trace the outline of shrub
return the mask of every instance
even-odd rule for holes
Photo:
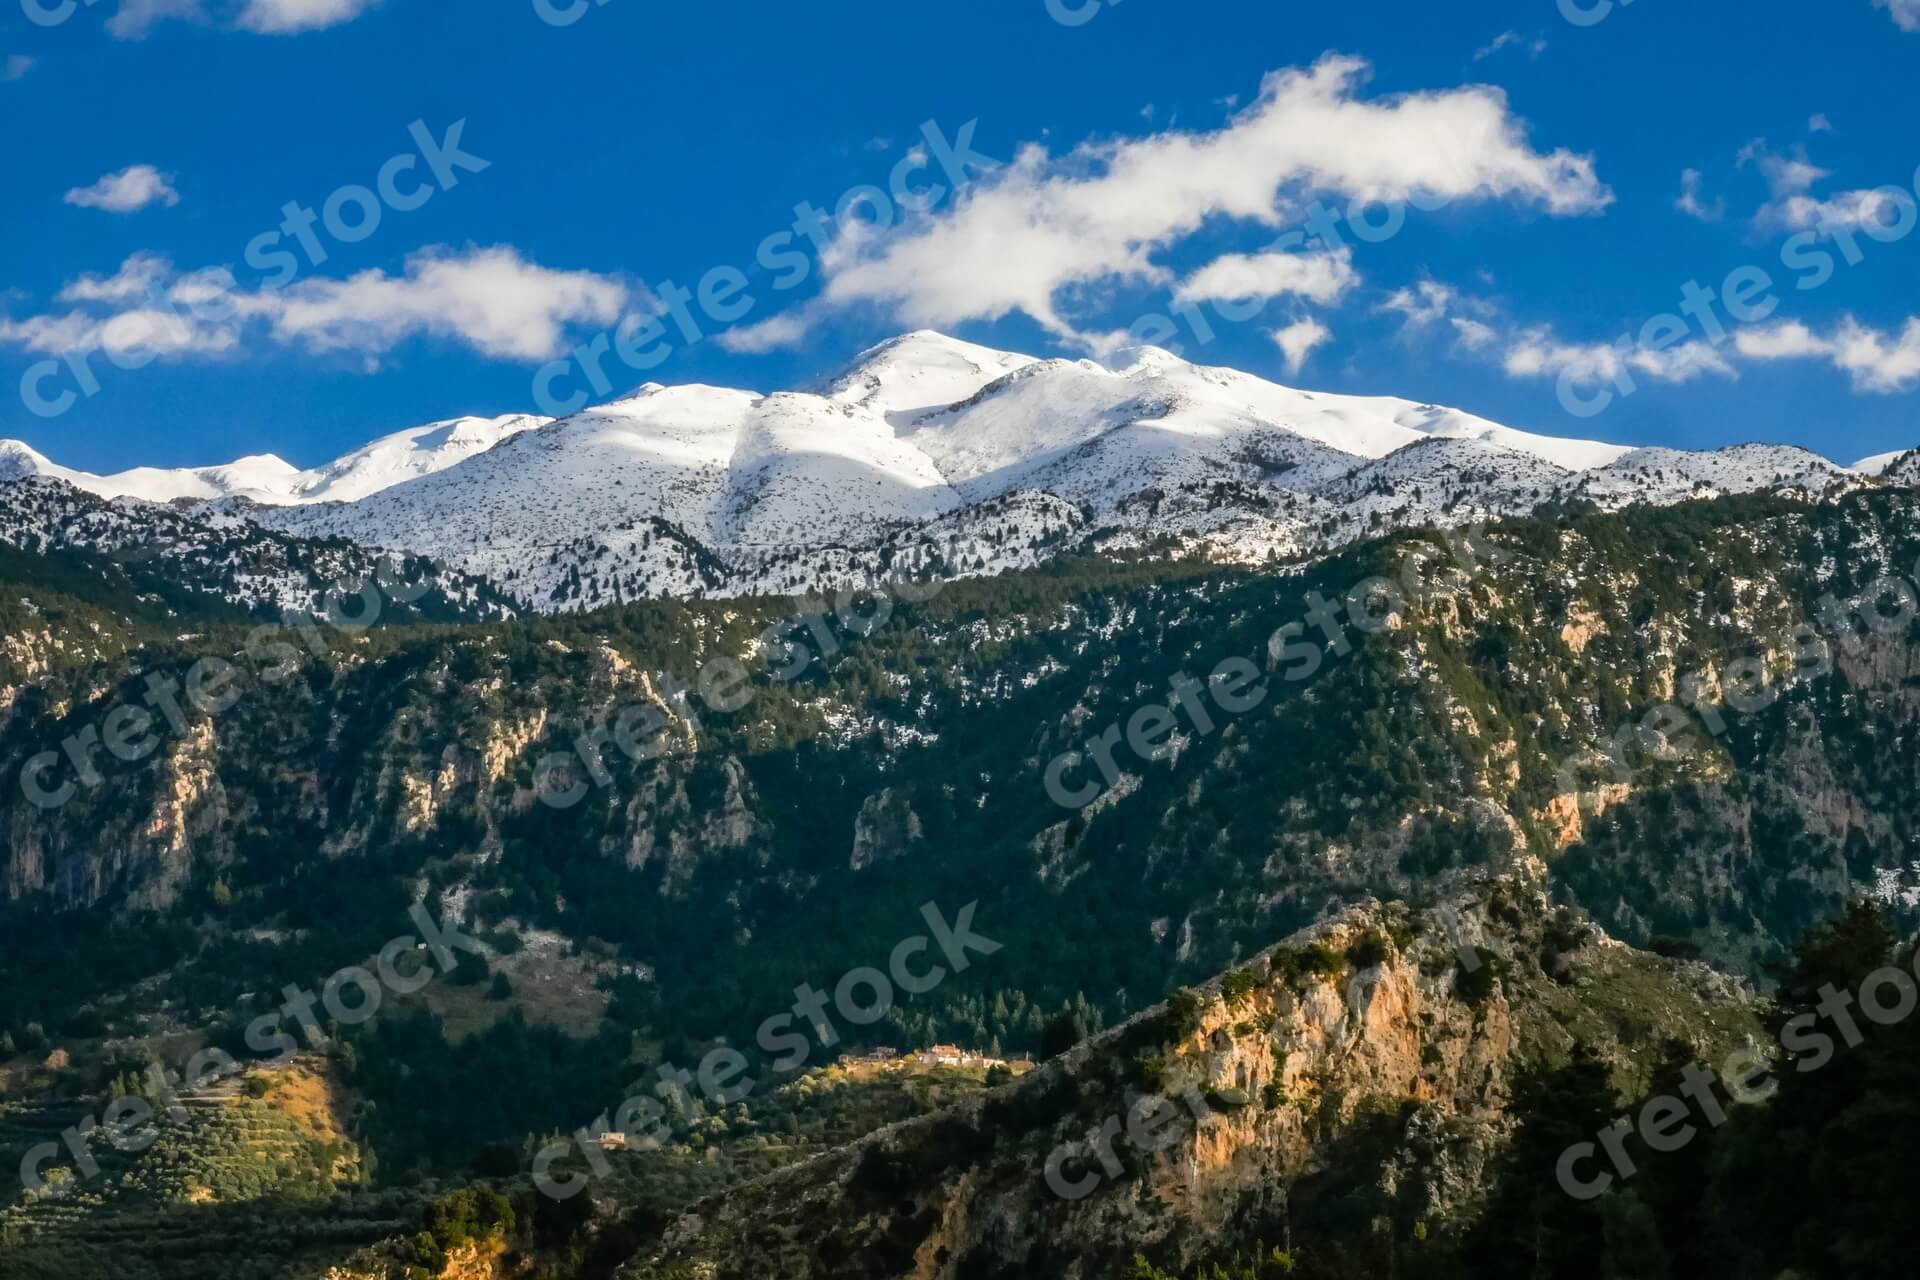
[[[1198,1029],[1200,1024],[1200,1016],[1206,1005],[1206,1001],[1197,991],[1184,987],[1175,991],[1169,998],[1167,1006],[1175,1038],[1183,1039]]]
[[[1496,980],[1504,975],[1506,965],[1498,955],[1484,948],[1475,947],[1478,964],[1470,968],[1462,961],[1457,962],[1454,989],[1460,999],[1477,1009],[1491,996]]]
[[[1326,943],[1315,943],[1306,949],[1302,957],[1302,971],[1309,976],[1337,976],[1345,969],[1345,958]]]
[[[1259,986],[1259,980],[1252,970],[1238,969],[1228,973],[1223,977],[1221,985],[1222,995],[1229,1005],[1238,1005],[1246,1000]]]
[[[1348,963],[1356,970],[1373,969],[1387,962],[1392,953],[1392,944],[1386,935],[1377,929],[1369,929],[1358,937],[1349,947],[1346,956]]]

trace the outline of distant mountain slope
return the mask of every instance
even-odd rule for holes
[[[1763,491],[1825,496],[1876,482],[1799,448],[1758,444],[1700,453],[1535,435],[1431,403],[1294,390],[1232,369],[1197,366],[1155,347],[1118,353],[1108,361],[1028,358],[920,330],[877,345],[813,390],[781,392],[653,384],[560,421],[521,417],[452,420],[396,433],[310,472],[269,456],[196,471],[138,471],[105,478],[64,470],[21,444],[0,444],[0,476],[54,477],[96,493],[195,503],[289,533],[423,555],[495,581],[526,608],[567,613],[643,598],[831,591],[899,575],[949,578],[1026,568],[1069,549],[1158,553],[1170,549],[1240,563],[1304,559],[1391,529],[1530,513],[1543,506],[1590,503],[1604,509]],[[1898,484],[1905,462],[1873,459]]]
[[[233,606],[239,613],[324,612],[330,593],[353,595],[371,578],[389,590],[383,607],[388,618],[470,621],[511,616],[516,610],[484,581],[409,554],[385,555],[345,541],[319,541],[260,527],[248,520],[207,509],[187,510],[130,500],[106,501],[56,478],[37,477],[0,485],[0,545],[31,554],[79,553],[101,562],[90,574],[110,587],[186,613],[197,613],[211,604]]]
[[[466,417],[403,430],[381,438],[319,468],[302,471],[274,454],[245,458],[221,466],[171,469],[144,467],[104,476],[62,467],[19,441],[0,441],[0,481],[32,477],[56,479],[103,498],[132,498],[155,503],[196,502],[235,498],[266,504],[356,500],[386,487],[438,471],[485,450],[516,433],[544,424],[548,420],[522,414],[490,419]]]
[[[1862,459],[1853,464],[1852,469],[1863,474],[1878,476],[1884,475],[1892,465],[1907,456],[1912,450],[1897,450]]]
[[[1759,445],[1701,455],[1538,436],[1428,403],[1294,391],[1230,369],[1198,367],[1156,348],[1123,353],[1112,362],[1037,360],[919,331],[874,347],[816,392],[762,394],[714,387],[648,385],[633,395],[521,435],[461,464],[354,502],[289,507],[256,514],[277,528],[426,553],[497,580],[531,608],[572,611],[639,597],[832,589],[903,571],[948,576],[1015,569],[1074,545],[1113,550],[1171,544],[1241,561],[1310,556],[1384,529],[1529,512],[1546,502],[1586,500],[1606,508],[1775,489],[1829,493],[1870,481],[1800,450]],[[1060,504],[1059,515],[1033,519],[1039,499]]]

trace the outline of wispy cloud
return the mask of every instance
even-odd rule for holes
[[[1449,322],[1455,332],[1458,343],[1464,350],[1477,353],[1487,351],[1499,343],[1499,333],[1491,326],[1481,321],[1465,317],[1452,317]]]
[[[529,362],[548,359],[568,349],[570,326],[605,326],[616,321],[630,303],[649,301],[644,288],[591,272],[553,270],[525,260],[513,247],[453,249],[438,247],[414,253],[399,276],[373,269],[345,278],[307,278],[283,289],[242,290],[225,267],[180,276],[162,254],[135,253],[112,276],[82,275],[61,290],[56,300],[73,305],[71,310],[0,321],[0,341],[49,354],[86,346],[106,350],[142,340],[173,354],[237,353],[260,346],[261,340],[318,354],[347,352],[373,361],[411,338],[430,337],[457,342],[489,358]],[[160,337],[128,339],[126,333],[151,328]]]
[[[1332,331],[1317,319],[1306,317],[1273,332],[1269,335],[1281,349],[1288,374],[1293,375],[1299,372],[1313,351],[1333,339]]]
[[[85,274],[68,283],[57,295],[56,301],[71,303],[118,303],[147,295],[155,284],[172,276],[174,272],[172,263],[166,256],[149,252],[140,252],[128,257],[112,278]]]
[[[1516,31],[1508,30],[1496,36],[1490,44],[1477,50],[1473,56],[1476,61],[1483,61],[1508,47],[1515,46],[1525,47],[1530,57],[1537,57],[1549,46],[1544,37],[1527,37]]]
[[[1382,312],[1398,313],[1404,317],[1403,332],[1428,328],[1445,318],[1462,296],[1453,286],[1429,278],[1418,281],[1415,285],[1398,289],[1389,295],[1376,309]]]
[[[1887,9],[1898,27],[1906,32],[1920,31],[1920,0],[1873,0],[1876,7]]]
[[[1743,168],[1750,164],[1755,165],[1767,182],[1772,196],[1777,199],[1807,191],[1818,182],[1831,176],[1831,172],[1809,163],[1804,145],[1796,145],[1790,155],[1773,151],[1764,138],[1755,138],[1737,153],[1736,164]]]
[[[1237,254],[1219,257],[1181,283],[1176,292],[1176,301],[1263,301],[1293,294],[1321,303],[1333,303],[1359,282],[1359,274],[1352,266],[1352,250],[1344,247],[1336,251],[1305,254],[1273,251],[1253,255]]]
[[[352,21],[377,4],[380,0],[248,0],[237,20],[237,25],[246,30],[264,34],[293,34],[327,28]]]
[[[131,40],[143,39],[152,28],[162,22],[170,20],[197,22],[208,21],[203,0],[121,0],[120,8],[105,24],[108,32],[117,38]]]
[[[171,20],[199,23],[228,22],[235,28],[259,34],[290,35],[328,28],[350,22],[379,4],[381,0],[217,0],[212,12],[208,0],[121,0],[120,8],[106,24],[109,33],[120,39],[142,39],[157,24]]]
[[[1920,384],[1920,318],[1909,318],[1899,334],[1872,329],[1848,315],[1831,334],[1820,335],[1801,322],[1785,322],[1763,328],[1742,330],[1735,339],[1740,354],[1749,359],[1767,361],[1821,358],[1849,375],[1855,392],[1888,394],[1906,391]]]
[[[1662,348],[1623,342],[1617,344],[1565,342],[1557,338],[1550,327],[1542,326],[1522,332],[1504,351],[1501,362],[1505,373],[1514,378],[1558,378],[1565,375],[1580,383],[1615,380],[1625,373],[1637,373],[1655,382],[1684,383],[1709,374],[1733,378],[1738,376],[1733,366],[1709,343],[1696,339]]]
[[[1154,257],[1209,224],[1283,226],[1316,197],[1365,194],[1375,199],[1507,199],[1563,215],[1597,213],[1614,199],[1587,155],[1535,149],[1502,92],[1486,85],[1368,100],[1360,95],[1372,69],[1361,59],[1329,55],[1310,68],[1276,72],[1265,79],[1259,98],[1217,131],[1166,130],[1143,137],[1086,143],[1061,157],[1031,143],[944,210],[900,227],[890,237],[826,255],[826,301],[832,307],[879,304],[909,326],[945,327],[1023,313],[1063,340],[1097,346],[1068,308],[1118,284],[1165,285],[1174,277]]]
[[[131,213],[155,203],[171,206],[179,204],[180,196],[171,183],[171,176],[162,173],[152,165],[136,164],[118,172],[105,175],[90,186],[69,190],[63,198],[67,204],[117,213]]]
[[[1876,190],[1854,190],[1823,198],[1801,195],[1770,203],[1756,215],[1756,224],[1767,230],[1818,231],[1822,236],[1877,226],[1892,226],[1904,216],[1902,210],[1912,208],[1913,198],[1895,187]]]
[[[1702,200],[1703,176],[1699,169],[1686,169],[1681,176],[1682,191],[1675,203],[1675,208],[1702,222],[1718,222],[1724,217],[1726,208],[1724,197],[1717,197],[1709,204]]]

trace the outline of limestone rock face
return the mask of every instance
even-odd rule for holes
[[[1722,1048],[1757,1033],[1745,991],[1618,945],[1594,930],[1566,957],[1546,941],[1556,921],[1535,881],[1511,877],[1430,913],[1369,902],[1293,937],[1207,987],[1144,1013],[979,1100],[874,1134],[843,1149],[695,1206],[657,1249],[622,1271],[627,1280],[730,1280],[751,1277],[1032,1275],[1084,1280],[1117,1274],[1136,1250],[1152,1247],[1192,1261],[1255,1222],[1288,1223],[1289,1198],[1327,1176],[1369,1181],[1414,1221],[1446,1219],[1477,1196],[1510,1129],[1505,1109],[1516,1073],[1532,1061],[1564,1061],[1576,1039],[1602,1047],[1625,1082],[1634,1078],[1647,1035],[1690,1028]],[[1128,1117],[1153,1120],[1138,1143]]]

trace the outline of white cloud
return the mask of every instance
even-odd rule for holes
[[[180,197],[171,184],[170,175],[164,175],[152,165],[138,164],[118,172],[105,175],[89,187],[70,189],[63,198],[67,204],[119,213],[133,212],[157,202],[169,206],[178,205]]]
[[[352,21],[374,5],[379,0],[249,0],[236,21],[243,29],[264,34],[291,34],[322,29]]]
[[[1887,9],[1898,27],[1906,32],[1920,31],[1920,0],[1873,0],[1876,7]]]
[[[1824,359],[1850,376],[1854,391],[1885,394],[1905,391],[1920,383],[1920,318],[1909,318],[1903,331],[1896,335],[1869,328],[1848,315],[1830,337],[1819,335],[1800,322],[1785,322],[1764,328],[1743,330],[1735,336],[1737,348],[1744,357],[1757,360]]]
[[[1812,116],[1809,120],[1807,128],[1809,133],[1834,132],[1834,127],[1829,118],[1823,112]]]
[[[1446,317],[1449,311],[1460,298],[1458,291],[1450,285],[1431,279],[1423,279],[1411,287],[1402,287],[1391,294],[1378,307],[1379,311],[1399,313],[1406,318],[1403,330],[1424,329]]]
[[[1739,152],[1739,164],[1756,163],[1766,178],[1773,198],[1755,211],[1753,226],[1764,232],[1818,230],[1822,236],[1896,223],[1912,208],[1912,197],[1895,187],[1848,191],[1820,198],[1809,194],[1812,187],[1832,174],[1808,162],[1804,148],[1797,146],[1792,157],[1770,151],[1763,139],[1756,139]]]
[[[1483,61],[1507,47],[1515,45],[1525,45],[1530,57],[1536,57],[1547,48],[1547,42],[1543,37],[1528,38],[1515,31],[1510,30],[1501,33],[1488,45],[1476,51],[1473,56],[1476,61]]]
[[[277,338],[318,351],[348,350],[378,354],[419,333],[461,340],[488,357],[528,360],[549,360],[566,348],[565,327],[570,324],[610,325],[618,320],[633,291],[618,281],[588,272],[554,271],[523,260],[512,248],[500,247],[455,253],[439,247],[410,255],[403,277],[372,269],[341,280],[306,278],[280,291],[251,294],[243,300],[242,313],[267,317]]]
[[[1807,191],[1817,182],[1831,176],[1830,172],[1808,162],[1804,146],[1796,145],[1792,156],[1772,151],[1763,137],[1751,141],[1736,154],[1739,168],[1755,163],[1767,182],[1771,193],[1776,200]]]
[[[68,283],[56,297],[62,302],[123,302],[133,298],[147,296],[152,285],[173,275],[172,263],[165,256],[148,252],[137,252],[127,258],[114,276],[109,278],[92,275],[83,275]]]
[[[1703,222],[1717,222],[1725,215],[1725,199],[1717,196],[1710,206],[1701,199],[1703,176],[1698,169],[1687,169],[1682,172],[1682,192],[1675,204],[1676,209]]]
[[[235,28],[259,34],[284,35],[319,30],[350,22],[378,4],[381,0],[220,0],[215,6],[221,19],[230,18]],[[120,39],[141,39],[158,23],[171,20],[205,23],[212,20],[207,0],[122,0],[119,10],[106,24],[109,33]]]
[[[124,355],[149,349],[158,355],[200,354],[213,355],[229,352],[239,344],[239,333],[233,324],[206,321],[183,307],[143,306],[98,315],[78,310],[30,317],[18,322],[0,316],[0,341],[45,355],[95,351]]]
[[[1696,339],[1658,350],[1625,342],[1616,345],[1567,343],[1558,340],[1549,328],[1541,327],[1523,332],[1511,342],[1501,361],[1507,375],[1517,378],[1556,378],[1566,374],[1578,383],[1617,379],[1623,373],[1638,373],[1656,382],[1683,383],[1711,373],[1731,378],[1738,376],[1733,368],[1709,343]]]
[[[1417,195],[1430,204],[1469,198],[1512,199],[1565,215],[1598,212],[1614,199],[1586,155],[1534,149],[1500,89],[1483,85],[1364,101],[1358,96],[1371,68],[1359,59],[1329,55],[1311,67],[1269,74],[1258,100],[1216,131],[1188,132],[1171,129],[1142,138],[1087,143],[1058,158],[1039,145],[1028,145],[943,211],[900,227],[889,237],[826,255],[826,299],[837,307],[872,301],[890,307],[904,324],[940,328],[1022,312],[1058,336],[1086,342],[1064,310],[1064,295],[1122,282],[1159,285],[1172,278],[1153,256],[1213,221],[1279,226],[1317,196],[1340,194],[1390,199]]]
[[[803,307],[780,313],[754,324],[726,330],[716,335],[715,340],[726,350],[739,354],[762,354],[775,350],[797,346],[810,329],[809,308]]]
[[[106,30],[118,39],[142,39],[153,26],[163,21],[174,19],[199,22],[207,19],[202,0],[121,0],[121,7],[106,23]]]
[[[0,83],[8,83],[17,81],[24,77],[35,64],[35,59],[25,55],[16,54],[7,56],[0,65]]]
[[[1911,206],[1913,198],[1896,188],[1849,191],[1824,199],[1803,195],[1792,196],[1765,206],[1756,215],[1756,224],[1768,230],[1799,230],[1817,229],[1824,237],[1838,230],[1859,230],[1873,226],[1891,226],[1901,219],[1903,206]]]
[[[546,360],[566,349],[569,324],[609,326],[645,291],[594,273],[554,271],[523,260],[512,248],[469,249],[459,254],[442,247],[414,254],[401,277],[373,269],[345,279],[308,278],[281,290],[239,291],[224,267],[179,277],[158,254],[135,254],[114,277],[83,276],[61,290],[60,301],[87,305],[62,313],[0,320],[0,341],[53,355],[75,347],[129,346],[144,341],[171,352],[222,353],[238,350],[250,329],[316,353],[348,352],[372,359],[417,335],[456,340],[493,359]],[[127,333],[150,328],[160,336],[128,339]]]
[[[1454,329],[1461,347],[1470,352],[1482,352],[1496,345],[1499,340],[1498,333],[1490,326],[1480,321],[1464,317],[1454,317],[1449,322]]]
[[[1176,301],[1247,301],[1297,295],[1321,303],[1335,302],[1360,280],[1353,267],[1351,249],[1343,247],[1336,251],[1308,254],[1269,252],[1254,255],[1238,254],[1223,256],[1208,264],[1181,284],[1176,293]]]
[[[1271,333],[1270,337],[1281,349],[1289,375],[1298,374],[1312,351],[1332,340],[1333,333],[1319,320],[1308,317]]]
[[[1743,329],[1736,334],[1736,349],[1745,357],[1762,360],[1801,358],[1830,354],[1831,348],[1824,340],[1817,338],[1805,324],[1794,320],[1765,327]]]

